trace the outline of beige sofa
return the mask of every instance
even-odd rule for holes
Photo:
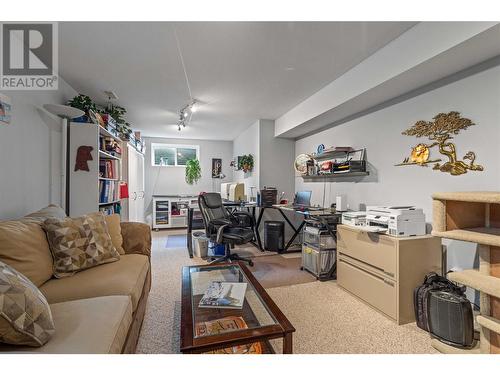
[[[73,276],[60,279],[52,278],[38,286],[50,304],[56,330],[51,340],[42,347],[36,348],[0,344],[0,352],[49,353],[101,353],[105,354],[134,353],[137,343],[144,315],[151,282],[150,252],[151,248],[151,233],[148,225],[140,223],[121,223],[121,232],[123,239],[123,248],[125,252],[118,261],[97,266],[77,273]],[[4,260],[10,256],[13,260],[12,267],[24,268],[16,252],[15,257],[9,254],[3,256]],[[48,249],[48,244],[40,243],[40,248]],[[16,228],[16,222],[10,221],[10,228]],[[2,260],[2,243],[0,243],[0,260]],[[22,254],[23,248],[18,250]],[[9,250],[12,254],[12,245]]]

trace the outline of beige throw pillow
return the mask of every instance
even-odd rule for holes
[[[8,344],[34,346],[38,347],[43,345],[55,334],[55,329],[53,320],[49,305],[46,299],[33,283],[32,283],[23,275],[11,267],[0,261],[0,342]]]
[[[67,217],[67,216],[64,210],[59,206],[54,204],[50,204],[50,205],[35,212],[29,214],[25,216],[25,218],[30,219],[41,222],[48,218],[56,218],[63,219]]]
[[[121,232],[121,228],[120,215],[118,214],[114,214],[112,215],[106,215],[105,218],[110,236],[113,244],[120,255],[124,255],[125,252],[122,246],[123,244],[123,240]]]
[[[52,257],[44,230],[39,223],[22,219],[23,220],[5,221],[0,222],[0,260],[12,267],[24,275],[29,279],[38,287],[50,279],[53,275],[52,264],[53,264]]]
[[[54,260],[54,264],[53,268],[55,277],[60,278],[70,276],[79,271],[102,264],[116,261],[120,259],[120,255],[114,247],[108,231],[105,219],[102,213],[83,215],[82,217],[61,219],[51,218],[47,219],[43,224]]]

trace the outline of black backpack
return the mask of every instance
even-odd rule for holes
[[[464,296],[466,288],[465,285],[461,287],[442,276],[441,276],[434,272],[431,272],[425,276],[423,284],[414,289],[414,307],[416,323],[418,327],[428,332],[429,332],[427,300],[428,302],[428,295],[430,291],[447,291],[460,296]]]

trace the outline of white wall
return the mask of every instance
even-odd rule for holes
[[[237,161],[237,157],[246,154],[252,154],[254,157],[254,169],[252,172],[234,171],[234,179],[238,182],[244,182],[247,196],[249,196],[251,186],[255,186],[259,190],[265,188],[263,186],[276,187],[280,195],[283,190],[287,198],[293,200],[294,186],[294,172],[293,168],[294,154],[294,140],[278,138],[274,137],[274,120],[258,120],[248,128],[233,141],[233,156]],[[283,219],[277,211],[270,209],[266,210],[262,220],[277,220],[282,221]],[[292,234],[291,228],[285,225],[285,238],[288,239]],[[289,214],[291,220],[294,220],[294,214]],[[265,226],[261,223],[261,235]]]
[[[314,152],[318,144],[323,143],[327,146],[340,146],[367,147],[367,159],[370,165],[370,176],[349,182],[341,182],[324,184],[320,182],[304,182],[300,176],[295,179],[295,190],[313,190],[313,203],[321,204],[323,196],[323,188],[326,187],[326,204],[332,203],[336,195],[342,193],[347,195],[350,208],[356,210],[362,204],[373,205],[411,204],[424,209],[428,223],[432,221],[431,193],[441,191],[500,190],[500,146],[500,65],[489,69],[411,99],[296,141],[295,154]],[[473,126],[457,135],[454,140],[460,158],[469,150],[476,152],[477,158],[476,162],[484,166],[484,172],[472,172],[459,176],[454,176],[427,168],[412,166],[399,167],[393,166],[408,156],[412,147],[421,141],[414,137],[402,136],[401,132],[419,120],[430,120],[439,112],[460,111],[462,116],[472,119],[477,125]],[[472,267],[477,255],[472,245],[451,240],[448,247],[448,267],[458,266],[465,268]]]
[[[251,187],[255,187],[259,190],[260,176],[260,121],[258,120],[239,135],[233,142],[233,149],[232,153],[233,157],[236,162],[238,156],[251,154],[254,158],[254,166],[253,171],[245,173],[241,170],[235,170],[233,176],[234,182],[241,182],[245,184],[245,195],[250,198],[251,192]],[[255,189],[253,194],[256,194]]]
[[[145,167],[145,185],[146,191],[145,204],[146,214],[151,214],[151,205],[152,195],[175,195],[190,194],[197,195],[201,192],[219,191],[221,179],[211,179],[212,158],[222,158],[222,171],[227,177],[222,182],[233,180],[232,170],[229,165],[232,158],[233,146],[233,142],[229,141],[216,141],[185,139],[151,138],[145,138],[146,144]],[[185,182],[185,167],[167,166],[160,167],[152,166],[151,157],[151,143],[195,145],[199,146],[200,150],[201,173],[202,177],[197,184],[190,185]]]
[[[58,91],[5,91],[1,93],[11,98],[12,104],[12,122],[8,125],[0,125],[0,219],[16,218],[41,208],[51,203],[60,204],[61,164],[61,120],[50,115],[41,108],[44,103],[62,104],[78,93],[60,78]]]

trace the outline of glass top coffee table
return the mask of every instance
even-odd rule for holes
[[[268,341],[272,339],[283,338],[283,354],[292,354],[292,334],[295,329],[244,264],[239,262],[231,263],[197,266],[183,267],[182,278],[181,335],[181,342],[180,349],[182,353],[275,353]],[[206,289],[215,281],[247,284],[244,301],[242,308],[199,307],[199,303]]]

